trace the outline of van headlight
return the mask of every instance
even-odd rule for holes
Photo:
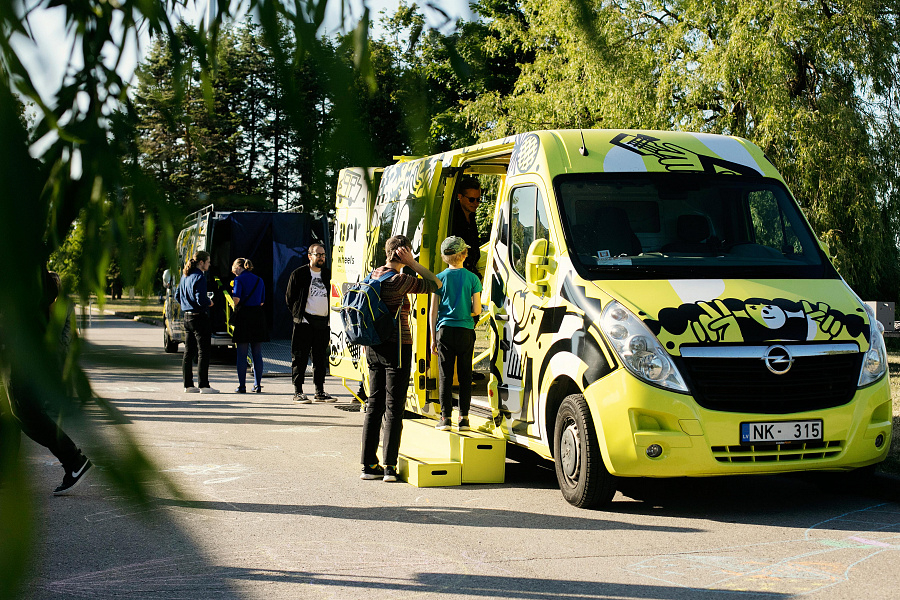
[[[863,387],[871,384],[879,380],[885,373],[887,369],[887,356],[883,333],[885,328],[875,317],[875,313],[868,305],[863,304],[869,314],[870,326],[870,345],[869,349],[864,356],[858,383],[858,387]]]
[[[652,333],[640,319],[616,301],[610,301],[601,313],[600,326],[622,362],[629,371],[639,378],[651,384],[683,393],[688,393],[688,389],[670,356]]]

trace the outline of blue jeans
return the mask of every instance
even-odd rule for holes
[[[366,348],[366,358],[369,371],[370,393],[367,401],[363,427],[362,454],[362,465],[378,464],[377,451],[380,430],[384,446],[383,465],[397,465],[406,399],[410,378],[412,344],[401,344],[399,349],[395,341]]]
[[[240,343],[236,344],[237,354],[237,369],[239,384],[240,387],[245,387],[247,367],[247,360],[248,350],[251,350],[254,369],[254,380],[257,387],[261,386],[261,381],[264,365],[262,355],[262,342],[255,343]]]

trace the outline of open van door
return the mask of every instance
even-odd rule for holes
[[[331,265],[332,271],[330,297],[330,375],[337,377],[359,381],[363,380],[363,372],[361,368],[362,354],[359,346],[347,342],[340,316],[340,309],[344,295],[349,287],[365,278],[368,273],[366,262],[367,252],[367,233],[382,169],[347,168],[340,171],[336,195],[336,208]]]

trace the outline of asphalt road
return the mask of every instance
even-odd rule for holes
[[[160,328],[111,317],[95,317],[87,333],[89,373],[97,393],[112,400],[128,419],[125,425],[103,424],[110,432],[127,427],[145,452],[179,485],[184,498],[176,499],[162,488],[152,488],[150,502],[140,504],[121,496],[99,470],[71,497],[50,496],[63,472],[50,454],[28,441],[22,443],[41,496],[37,510],[41,525],[24,598],[274,599],[501,598],[544,600],[746,598],[897,599],[897,574],[900,563],[900,505],[895,481],[881,479],[863,489],[837,477],[750,477],[631,483],[627,496],[619,493],[609,511],[579,510],[564,502],[552,473],[535,465],[508,462],[506,484],[424,489],[358,478],[362,414],[339,409],[350,399],[338,380],[328,378],[327,389],[339,398],[338,404],[294,405],[288,377],[264,379],[264,395],[184,395],[180,383],[180,356],[162,353]],[[213,364],[211,383],[223,391],[235,388],[236,377],[230,364]]]

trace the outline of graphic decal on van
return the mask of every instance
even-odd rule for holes
[[[693,172],[700,171],[712,174],[729,174],[734,175],[757,176],[762,175],[759,171],[749,166],[716,157],[700,154],[671,142],[662,142],[660,138],[644,134],[619,133],[609,143],[644,157],[655,158],[661,166],[670,172]]]
[[[507,175],[510,176],[520,173],[524,173],[532,171],[540,151],[540,138],[535,134],[531,133],[519,137],[515,144],[509,165]]]
[[[683,335],[692,336],[690,342],[709,343],[738,342],[756,343],[760,342],[833,340],[841,336],[855,339],[861,336],[868,343],[869,329],[863,317],[857,314],[846,314],[831,308],[824,302],[811,303],[805,300],[797,302],[781,298],[772,299],[752,298],[745,300],[726,298],[707,302],[703,301],[660,310],[658,320],[646,319],[645,323],[668,349],[673,349]]]

